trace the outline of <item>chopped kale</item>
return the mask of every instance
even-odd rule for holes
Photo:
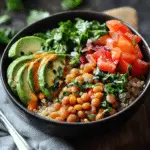
[[[11,17],[7,14],[3,14],[5,15],[0,16],[0,25],[3,24],[9,23],[11,21]]]
[[[96,115],[94,114],[89,114],[86,116],[90,119],[94,119]]]

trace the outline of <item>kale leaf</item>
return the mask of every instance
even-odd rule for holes
[[[0,16],[0,25],[5,23],[5,24],[11,21],[11,17],[7,14],[3,14],[5,15]]]

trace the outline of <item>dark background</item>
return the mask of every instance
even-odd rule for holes
[[[76,149],[87,150],[136,150],[149,150],[150,148],[150,96],[147,96],[147,99],[145,103],[135,115],[119,129],[115,130],[104,135],[103,136],[91,137],[76,139],[72,140],[72,142]],[[150,42],[150,36],[149,38],[150,30],[150,0],[84,0],[84,3],[77,9],[86,10],[92,10],[101,12],[101,11],[114,8],[116,7],[129,6],[133,7],[137,10],[139,19],[140,31],[140,33],[144,36],[148,43]],[[60,4],[60,0],[24,0],[24,2],[25,10],[21,12],[14,12],[10,13],[13,17],[13,21],[12,26],[18,29],[20,29],[25,26],[25,17],[30,9],[40,9],[49,11],[51,14],[56,13],[62,11]],[[0,13],[3,14],[5,6],[3,0],[0,0]],[[0,49],[1,52],[4,49]]]

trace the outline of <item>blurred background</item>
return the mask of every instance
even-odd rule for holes
[[[140,33],[144,36],[147,41],[150,42],[149,31],[150,33],[150,18],[149,20],[150,12],[150,0],[0,0],[0,45],[4,47],[15,34],[17,32],[24,27],[29,24],[30,24],[35,21],[48,16],[49,15],[59,12],[71,10],[91,10],[100,12],[106,10],[119,7],[125,6],[129,6],[134,8],[137,10],[139,21],[139,29]],[[2,39],[1,37],[5,38],[7,39]],[[10,28],[7,27],[12,27]]]

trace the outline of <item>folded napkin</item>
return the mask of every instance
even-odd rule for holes
[[[0,82],[0,94],[1,98],[0,103],[0,107],[3,111],[5,115],[12,124],[17,130],[26,140],[30,145],[37,150],[72,150],[74,149],[72,145],[71,145],[65,140],[61,138],[55,137],[48,135],[47,135],[40,131],[35,128],[31,125],[30,124],[26,118],[21,117],[21,115],[18,115],[18,111],[17,113],[15,109],[8,101],[8,98],[2,86],[1,80]],[[137,26],[137,22],[136,11],[133,9],[129,7],[122,7],[124,8],[115,9],[107,11],[106,13],[111,15],[111,14],[118,17],[118,18],[123,19],[128,23],[132,25],[136,28]],[[12,138],[9,134],[7,130],[1,122],[0,120],[0,150],[17,150]],[[130,14],[130,17],[125,17],[128,15],[123,15],[124,13],[127,14],[127,13]],[[86,145],[87,144],[86,141],[85,141]]]

